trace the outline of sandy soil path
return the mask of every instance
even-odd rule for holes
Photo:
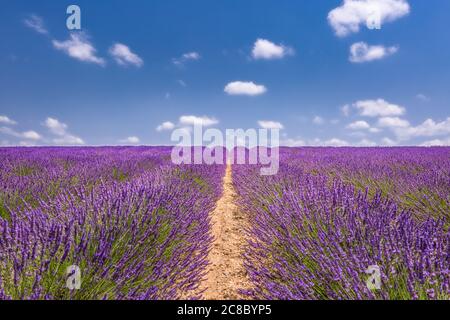
[[[212,222],[212,233],[214,237],[213,245],[208,257],[210,264],[208,268],[206,279],[200,284],[200,289],[204,289],[203,298],[207,300],[226,300],[245,299],[246,297],[241,295],[237,290],[249,288],[249,282],[246,271],[243,264],[242,252],[246,242],[243,230],[246,222],[245,217],[238,209],[235,203],[236,194],[232,182],[232,176],[231,165],[227,165],[226,173],[224,177],[224,185],[222,197],[218,200],[216,208],[211,214]]]

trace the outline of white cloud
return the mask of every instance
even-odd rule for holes
[[[348,129],[355,130],[363,130],[370,129],[370,125],[365,121],[355,121],[347,126]]]
[[[378,133],[382,131],[381,129],[373,127],[371,127],[370,129],[369,127],[369,132],[374,133]]]
[[[6,127],[0,127],[0,133],[22,139],[37,141],[37,140],[41,140],[42,138],[38,133],[34,131],[18,132],[10,128]]]
[[[350,53],[349,60],[354,63],[360,63],[373,61],[382,59],[395,53],[398,51],[398,47],[393,46],[391,47],[385,47],[381,45],[375,45],[371,46],[364,42],[359,42],[353,44],[350,48]]]
[[[353,33],[359,32],[361,25],[366,25],[370,20],[378,19],[381,24],[394,21],[410,13],[410,7],[407,0],[344,0],[341,6],[336,8],[329,12],[328,17],[328,21],[335,31],[336,35],[340,37],[343,37]]]
[[[315,116],[313,119],[313,123],[317,125],[321,125],[325,123],[325,121],[322,117],[318,116]]]
[[[225,92],[230,95],[242,95],[255,96],[263,94],[267,91],[267,89],[264,85],[260,85],[253,83],[255,82],[250,82],[234,81],[236,82],[231,82],[226,85],[224,89]]]
[[[398,117],[383,117],[378,120],[378,126],[381,127],[388,127],[392,128],[394,127],[401,128],[405,128],[410,126],[410,123],[406,120],[402,119]]]
[[[57,119],[49,117],[48,117],[45,122],[44,124],[53,134],[62,136],[66,134],[67,125],[63,123],[62,123]]]
[[[384,137],[381,142],[383,144],[381,145],[388,146],[393,146],[397,144],[397,142],[387,137]]]
[[[307,145],[307,144],[304,140],[300,139],[289,139],[291,138],[283,140],[280,143],[281,146],[294,147],[298,147]]]
[[[324,142],[323,143],[324,146],[332,146],[337,147],[348,146],[351,144],[347,142],[347,141],[336,138],[333,138]]]
[[[359,121],[355,121],[346,126],[347,129],[354,130],[366,130],[370,132],[371,133],[378,133],[382,130],[380,129],[375,127],[371,127],[368,122],[361,120],[357,120]],[[352,135],[358,136],[364,136],[365,134],[361,132],[353,132]]]
[[[165,121],[167,122],[164,122],[157,127],[156,130],[159,132],[167,130],[171,130],[175,128],[175,124],[169,121]]]
[[[53,139],[53,143],[57,145],[83,145],[85,144],[83,140],[81,138],[71,135],[67,135],[62,137]]]
[[[275,44],[268,40],[264,39],[257,39],[255,43],[252,51],[252,55],[254,59],[263,59],[267,60],[276,59],[280,59],[288,55],[292,55],[294,52],[294,50],[281,44],[279,45]]]
[[[377,143],[373,141],[367,139],[363,139],[357,143],[356,142],[356,146],[365,147],[372,147],[377,146]]]
[[[315,138],[315,139],[310,140],[305,144],[308,146],[327,146],[336,147],[349,146],[352,145],[348,142],[344,140],[337,138],[333,138],[326,140],[325,141],[319,138]]]
[[[362,116],[373,117],[377,117],[396,116],[403,115],[406,110],[402,107],[388,102],[382,99],[375,100],[368,100],[358,101],[352,105],[358,110]]]
[[[19,146],[29,147],[34,146],[36,146],[35,142],[29,141],[20,141],[19,144]]]
[[[43,20],[41,17],[34,14],[32,14],[23,20],[25,21],[23,21],[26,26],[41,34],[48,34],[48,30],[46,28]]]
[[[191,126],[192,125],[196,125],[211,126],[219,123],[220,122],[216,119],[205,116],[200,116],[202,117],[191,115],[184,115],[180,117],[179,121],[181,125],[187,125]]]
[[[450,137],[449,137],[445,139],[436,139],[429,141],[425,141],[425,142],[421,144],[421,146],[425,146],[429,147],[434,146],[450,146]]]
[[[22,137],[29,140],[33,140],[35,141],[40,140],[42,139],[41,135],[34,131],[27,131],[22,133]]]
[[[183,130],[187,132],[191,132],[193,126],[200,125],[205,127],[212,126],[219,123],[219,121],[212,117],[205,116],[185,115],[181,115],[177,124],[170,121],[167,121],[162,123],[156,127],[156,131],[160,132],[165,131],[171,130],[175,128]]]
[[[67,131],[68,127],[65,123],[60,122],[59,120],[54,118],[48,117],[44,123],[44,126],[48,128],[52,134],[59,136],[53,139],[53,143],[59,145],[83,145],[84,141],[80,138],[71,134]]]
[[[392,129],[397,136],[401,140],[408,140],[415,137],[426,137],[441,136],[450,134],[450,117],[445,120],[441,122],[436,122],[432,119],[428,119],[421,124],[415,127],[411,126],[405,127],[398,127]]]
[[[140,139],[138,137],[134,136],[130,136],[125,139],[119,140],[120,143],[129,144],[134,144],[132,145],[138,144],[140,143]]]
[[[17,122],[11,119],[7,116],[3,115],[0,115],[0,123],[1,123],[9,125],[13,125],[17,124]]]
[[[102,58],[96,56],[96,50],[84,34],[80,33],[70,33],[70,40],[60,41],[54,40],[52,41],[54,48],[55,48],[64,52],[71,57],[78,60],[85,62],[97,64],[103,66],[105,65],[105,60]]]
[[[180,66],[184,65],[185,62],[192,61],[196,61],[201,59],[201,55],[197,52],[190,52],[182,54],[182,56],[178,58],[173,58],[172,60],[173,64]]]
[[[284,127],[282,123],[274,121],[266,120],[262,120],[258,121],[258,124],[261,128],[266,129],[283,129]]]
[[[360,141],[353,143],[343,140],[339,138],[333,138],[325,140],[318,138],[313,139],[309,140],[304,140],[300,138],[298,139],[292,139],[288,138],[290,139],[285,139],[280,142],[280,145],[285,146],[291,147],[310,146],[320,146],[343,147],[347,146],[364,147],[374,147],[380,144],[372,140],[363,137]],[[397,144],[396,142],[386,137],[381,141],[381,145],[388,146],[392,146]]]
[[[20,135],[20,133],[18,133],[12,129],[7,127],[0,127],[0,133],[12,136],[19,137]]]
[[[199,60],[201,57],[199,53],[195,52],[188,52],[190,53],[186,53],[181,56],[186,60]]]
[[[129,65],[133,65],[137,67],[141,67],[144,63],[142,59],[136,54],[131,51],[129,47],[123,44],[119,43],[115,43],[110,49],[109,52],[116,62],[120,65],[124,66]]]

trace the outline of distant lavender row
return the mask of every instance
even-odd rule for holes
[[[209,214],[221,192],[221,180],[224,173],[224,166],[175,166],[170,163],[170,148],[22,148],[12,149],[0,149],[0,277],[0,299],[169,299],[197,297],[196,289],[207,264],[206,257],[211,241],[209,233]],[[74,265],[81,269],[81,290],[69,290],[66,286],[67,268]]]
[[[249,244],[246,250],[246,266],[254,286],[248,293],[251,297],[263,299],[450,299],[450,214],[449,210],[450,192],[450,148],[420,149],[416,148],[370,149],[299,148],[281,150],[281,163],[278,176],[261,177],[258,169],[250,166],[234,166],[233,178],[239,197],[238,203],[249,216],[250,226],[248,232]],[[369,266],[378,266],[381,272],[381,290],[370,290],[365,283],[369,275],[365,273]]]

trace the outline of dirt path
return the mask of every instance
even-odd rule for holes
[[[218,200],[216,209],[211,213],[212,223],[212,233],[214,237],[213,246],[208,257],[210,263],[207,276],[200,286],[200,288],[205,290],[203,298],[207,300],[229,300],[246,299],[237,290],[249,288],[249,281],[247,277],[247,273],[243,265],[242,251],[246,243],[243,230],[246,221],[243,215],[238,209],[235,203],[236,194],[232,182],[232,176],[231,165],[227,165],[226,173],[224,179],[224,185],[222,197]]]

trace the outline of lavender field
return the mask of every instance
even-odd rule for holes
[[[421,148],[303,148],[282,150],[280,171],[276,176],[260,177],[255,169],[245,166],[238,166],[234,173],[236,189],[239,194],[239,203],[249,215],[252,227],[248,230],[249,245],[246,250],[246,266],[253,284],[253,289],[248,292],[250,297],[262,299],[450,299],[450,148],[425,149]],[[376,266],[380,268],[381,284],[380,290],[369,290],[366,283],[367,276],[365,272],[369,266]]]
[[[450,148],[280,148],[280,171],[274,176],[261,176],[258,166],[250,165],[215,165],[173,165],[169,148],[162,147],[46,148],[0,148],[0,299],[202,299],[205,291],[204,284],[212,263],[209,255],[216,245],[210,216],[226,192],[244,220],[238,223],[244,235],[241,258],[245,268],[246,286],[232,288],[249,299],[450,299]],[[366,286],[369,266],[378,266],[381,277],[381,287],[374,290]],[[81,272],[81,286],[75,290],[67,287],[70,266],[77,266]],[[230,186],[222,181],[229,170],[232,178]]]
[[[0,182],[0,299],[159,299],[194,298],[193,289],[198,284],[207,263],[206,255],[212,240],[208,233],[209,223],[208,216],[221,192],[221,180],[224,170],[224,166],[173,166],[170,160],[170,148],[39,148],[35,149],[1,149]],[[66,286],[67,266],[78,265],[82,272],[82,284],[79,290],[69,290]]]

